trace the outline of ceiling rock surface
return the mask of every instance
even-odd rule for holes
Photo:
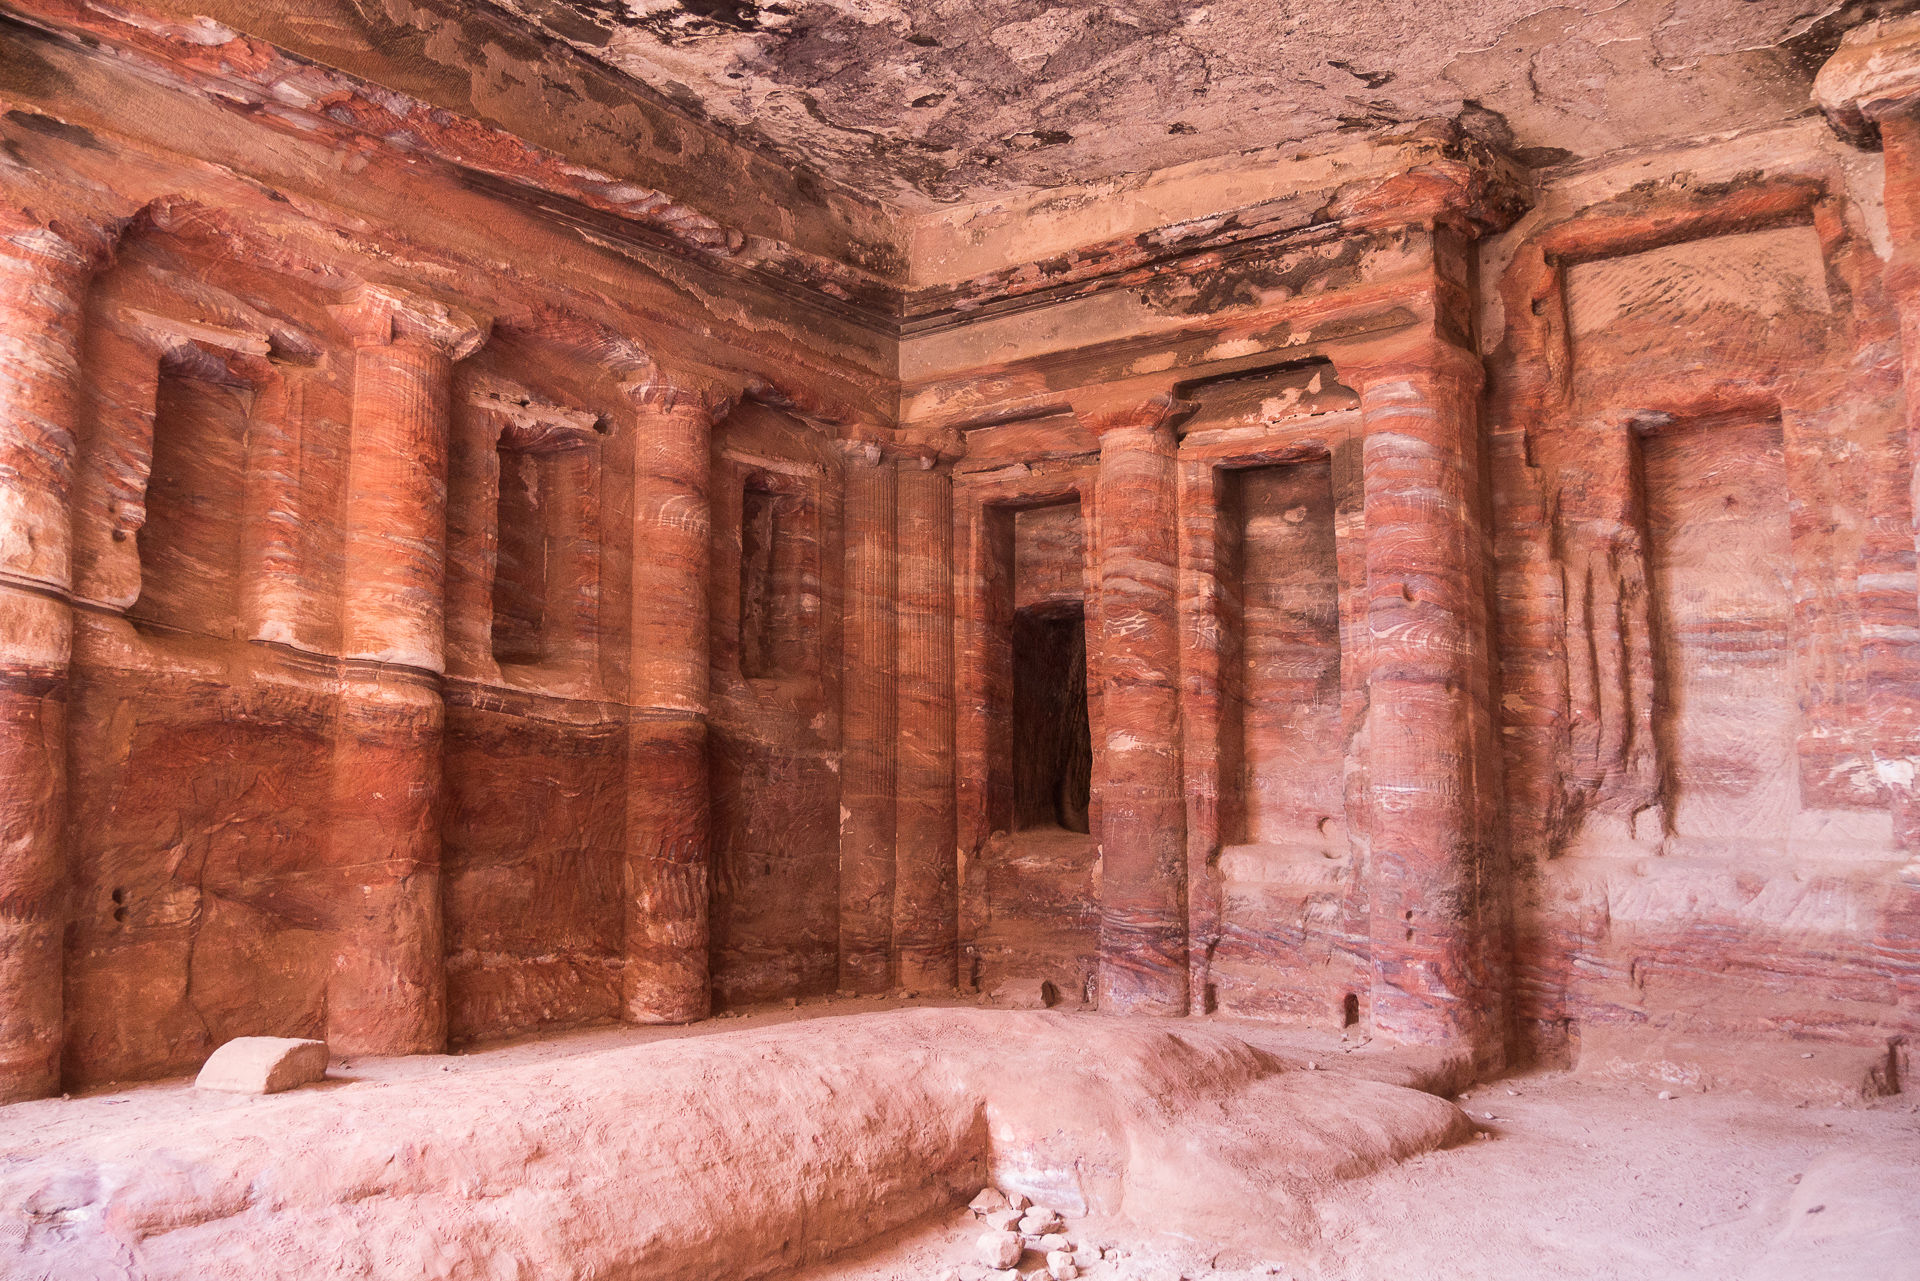
[[[1552,5],[1536,0],[1478,0],[1465,4],[1372,0],[1313,5],[1300,0],[1064,0],[502,0],[502,6],[786,160],[904,210],[989,198],[999,193],[1093,182],[1240,151],[1298,145],[1403,122],[1456,115],[1537,166],[1658,141],[1769,123],[1806,111],[1809,78],[1853,6],[1797,0],[1650,0]]]

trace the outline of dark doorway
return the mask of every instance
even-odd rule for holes
[[[1052,601],[1017,609],[1013,629],[1013,743],[1014,817],[1016,830],[1052,828],[1087,834],[1092,758],[1088,710],[1084,604],[1079,602]]]

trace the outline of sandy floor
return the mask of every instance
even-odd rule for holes
[[[1068,1224],[1074,1243],[1124,1251],[1122,1261],[1083,1276],[1224,1281],[1276,1276],[1305,1281],[1566,1281],[1622,1278],[1637,1281],[1903,1281],[1920,1277],[1920,1104],[1909,1094],[1848,1107],[1817,1108],[1741,1095],[1686,1094],[1662,1101],[1655,1086],[1629,1086],[1558,1072],[1522,1076],[1475,1088],[1462,1102],[1489,1138],[1415,1158],[1388,1172],[1337,1187],[1321,1203],[1322,1240],[1309,1260],[1284,1262],[1217,1253],[1202,1244],[1151,1238],[1128,1224],[1085,1220]],[[857,1254],[799,1274],[794,1281],[932,1281],[971,1257],[980,1224],[963,1211],[892,1234]]]
[[[1835,1108],[1734,1093],[1687,1093],[1662,1101],[1658,1087],[1594,1080],[1563,1072],[1528,1075],[1477,1087],[1461,1102],[1487,1136],[1330,1189],[1319,1204],[1320,1238],[1307,1253],[1269,1259],[1151,1235],[1124,1221],[1070,1220],[1075,1243],[1125,1252],[1086,1275],[1159,1281],[1285,1276],[1300,1281],[1552,1281],[1591,1278],[1727,1278],[1731,1281],[1920,1281],[1920,1105],[1912,1094]],[[972,1001],[866,999],[773,1008],[684,1028],[607,1027],[490,1046],[466,1054],[336,1063],[329,1080],[395,1081],[430,1073],[490,1071],[634,1044],[914,1005],[973,1005]],[[201,1093],[179,1079],[0,1108],[0,1157],[20,1159],[55,1143],[135,1119],[185,1118],[254,1104],[245,1098]],[[981,1225],[961,1210],[891,1233],[794,1281],[934,1281],[971,1258]],[[1250,1042],[1318,1059],[1323,1069],[1410,1080],[1425,1070],[1417,1057],[1342,1040],[1336,1035],[1233,1024]]]

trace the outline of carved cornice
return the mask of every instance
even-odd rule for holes
[[[469,395],[469,405],[497,418],[500,423],[499,444],[504,448],[524,453],[552,453],[581,448],[596,441],[602,433],[598,415],[591,412],[543,403],[524,389],[500,382],[482,381]]]
[[[1856,146],[1876,150],[1879,145],[1879,120],[1889,112],[1913,105],[1920,96],[1920,15],[1869,21],[1845,33],[1840,46],[1815,77],[1812,95],[1839,136]]]
[[[347,301],[327,308],[357,347],[378,347],[401,343],[412,343],[433,347],[453,361],[469,356],[486,340],[491,324],[426,296],[386,286],[366,285],[359,288]]]
[[[1470,237],[1506,226],[1529,200],[1526,171],[1445,121],[1424,122],[1378,141],[1397,156],[1392,171],[1279,201],[1218,210],[1145,233],[1080,246],[1040,261],[1013,263],[957,283],[909,289],[898,267],[834,258],[731,226],[666,192],[574,161],[506,130],[308,60],[204,18],[186,35],[174,23],[146,20],[131,11],[64,0],[33,0],[13,16],[50,37],[105,55],[146,80],[243,112],[250,127],[282,131],[358,153],[389,152],[411,164],[434,163],[455,183],[570,228],[592,243],[673,256],[701,270],[767,291],[787,303],[895,340],[1100,293],[1232,266],[1236,260],[1405,225],[1447,226]]]

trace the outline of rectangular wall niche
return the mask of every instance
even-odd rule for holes
[[[496,663],[521,665],[578,663],[588,658],[597,626],[598,558],[598,451],[592,445],[569,440],[521,450],[503,442],[498,451],[497,540],[492,595],[491,645]]]
[[[818,627],[819,592],[817,508],[805,483],[796,477],[757,473],[746,478],[742,494],[739,623],[739,663],[741,676],[751,679],[777,679],[806,673]]]
[[[1796,744],[1800,726],[1792,621],[1793,570],[1786,467],[1781,425],[1776,421],[1681,425],[1640,439],[1655,654],[1655,724],[1673,833],[1695,854],[1732,854],[1751,851],[1756,843],[1783,854],[1799,796]]]
[[[145,500],[147,519],[135,535],[141,573],[141,594],[128,613],[138,623],[168,630],[227,638],[237,628],[237,596],[241,570],[241,528],[248,425],[253,398],[252,388],[187,375],[169,363],[162,368],[156,395],[151,469]]]
[[[1084,555],[1080,507],[1078,501],[1017,512],[1014,518],[1014,615],[1011,639],[1013,679],[1011,733],[1015,831],[1050,829],[1087,834],[1092,758],[1087,686]]]
[[[542,658],[541,635],[545,619],[549,551],[545,517],[542,455],[502,448],[498,457],[497,554],[492,599],[492,650],[496,663],[533,664]]]
[[[1208,999],[1222,1013],[1338,1027],[1357,1018],[1356,973],[1363,964],[1351,941],[1366,928],[1349,850],[1344,798],[1346,773],[1335,495],[1330,458],[1222,472],[1216,480],[1218,565],[1229,619],[1221,655],[1220,792],[1221,936],[1213,951]]]
[[[1087,696],[1085,605],[1079,602],[1055,602],[1022,607],[1016,611],[1013,630],[1013,769],[1016,830],[1055,828],[1087,834],[1092,758]]]
[[[1229,472],[1229,500],[1223,515],[1240,534],[1226,570],[1237,583],[1241,605],[1238,658],[1223,675],[1231,682],[1223,711],[1237,723],[1240,766],[1223,836],[1227,845],[1269,847],[1279,857],[1345,856],[1346,838],[1338,583],[1331,461],[1321,460]]]

